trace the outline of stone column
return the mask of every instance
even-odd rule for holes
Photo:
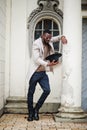
[[[63,82],[61,96],[61,106],[57,115],[57,116],[61,117],[72,118],[82,118],[84,117],[83,110],[81,108],[81,94],[82,78],[82,74],[81,70],[82,66],[81,67],[82,53],[82,26],[81,9],[81,0],[64,0],[64,13],[63,30],[63,34],[67,37],[68,41],[67,45],[63,45],[63,62],[62,60],[63,66],[62,65],[63,73],[63,78],[62,76]]]

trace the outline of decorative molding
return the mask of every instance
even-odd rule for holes
[[[37,3],[39,7],[38,7],[32,11],[29,17],[28,16],[28,20],[27,24],[28,22],[27,27],[29,29],[30,22],[31,22],[33,18],[37,15],[39,15],[39,13],[44,12],[48,12],[46,13],[50,12],[53,13],[54,12],[58,15],[63,18],[63,12],[58,8],[59,4],[59,1],[57,0],[38,0]]]
[[[39,7],[33,10],[28,19],[28,24],[27,28],[29,29],[29,24],[34,16],[40,12],[42,11],[42,5],[39,6]]]
[[[42,5],[43,6],[43,10],[49,10],[54,11],[54,8],[59,5],[59,1],[55,0],[38,0],[37,4],[38,2],[38,5]]]

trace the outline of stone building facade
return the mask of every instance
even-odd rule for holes
[[[87,96],[87,85],[86,87],[87,81],[87,60],[86,56],[87,50],[87,11],[87,4],[86,0],[58,0],[31,0],[33,1],[27,0],[1,0],[0,3],[0,114],[2,114],[4,110],[10,112],[18,112],[22,113],[21,108],[19,109],[18,103],[15,101],[20,101],[20,106],[25,106],[22,111],[26,112],[27,107],[26,104],[26,100],[28,88],[28,83],[27,74],[30,62],[31,54],[31,50],[33,42],[36,38],[38,38],[45,28],[47,28],[51,30],[53,36],[63,34],[67,36],[68,42],[67,46],[62,46],[61,43],[54,44],[55,51],[61,52],[63,55],[60,60],[60,64],[54,68],[54,73],[48,72],[51,88],[51,94],[47,99],[45,104],[41,111],[52,112],[57,112],[60,104],[61,104],[59,116],[66,116],[67,110],[71,113],[67,116],[76,117],[74,116],[83,117],[83,110],[87,112],[87,106],[86,102]],[[38,85],[34,98],[35,103],[42,91],[39,85]],[[82,113],[81,115],[77,114],[78,115],[72,115],[71,112],[77,113]],[[13,108],[12,100],[17,105]],[[10,102],[10,106],[6,106],[9,104]]]

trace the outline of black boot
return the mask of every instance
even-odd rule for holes
[[[34,115],[33,116],[34,120],[39,120],[39,111],[35,109],[34,110]]]
[[[29,121],[33,121],[33,112],[29,112],[29,115],[27,119]]]

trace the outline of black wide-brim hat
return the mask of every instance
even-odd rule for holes
[[[51,63],[54,59],[55,62],[59,60],[59,58],[63,55],[60,53],[54,53],[54,54],[47,56],[45,59],[50,61]]]

